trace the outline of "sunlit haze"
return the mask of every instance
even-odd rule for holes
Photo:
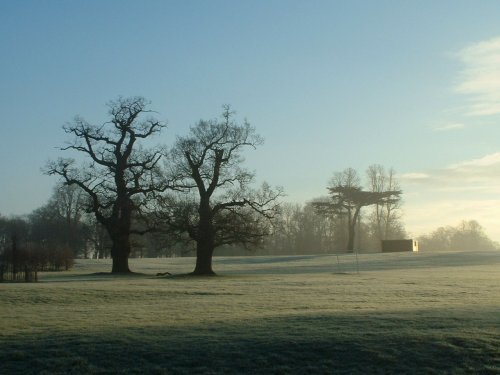
[[[149,100],[159,119],[168,121],[168,128],[156,142],[170,144],[199,120],[219,117],[223,104],[231,104],[240,120],[246,118],[266,140],[264,145],[246,155],[247,166],[256,171],[257,180],[284,187],[287,201],[301,203],[327,194],[326,186],[333,173],[352,166],[363,176],[369,164],[378,164],[395,169],[403,191],[404,221],[408,232],[415,236],[464,220],[477,220],[493,240],[500,241],[500,2],[496,1],[229,1],[32,1],[0,1],[0,83],[1,130],[0,145],[0,215],[24,215],[47,202],[57,178],[43,175],[41,169],[48,161],[64,154],[58,149],[67,139],[61,126],[79,114],[92,123],[106,122],[106,103],[120,96],[142,95]]]

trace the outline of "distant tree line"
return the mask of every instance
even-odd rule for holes
[[[47,229],[50,225],[41,218],[36,215],[40,212],[36,211],[27,218],[10,218],[0,217],[0,280],[7,279],[11,279],[16,280],[21,273],[25,274],[26,281],[31,281],[31,276],[27,275],[41,271],[51,271],[68,270],[73,266],[74,258],[74,253],[67,242],[58,240],[50,235],[45,235]],[[59,237],[63,226],[57,226],[53,228]],[[8,273],[9,277],[4,276]]]
[[[216,246],[220,255],[271,254],[305,254],[343,252],[347,250],[353,220],[348,210],[334,210],[326,212],[317,208],[339,198],[335,196],[314,199],[304,205],[285,203],[273,208],[274,217],[259,221],[260,212],[252,209],[241,211],[230,211],[220,216],[215,216],[212,223],[217,229]],[[105,227],[88,211],[85,192],[77,186],[60,183],[55,188],[53,194],[47,203],[23,218],[1,219],[5,223],[10,222],[18,224],[10,225],[11,231],[2,230],[4,248],[8,247],[8,238],[15,234],[20,244],[28,244],[31,249],[50,249],[53,257],[63,251],[68,258],[111,258],[112,242]],[[133,233],[130,237],[130,257],[162,257],[196,255],[196,243],[190,236],[189,232],[196,234],[196,220],[197,214],[196,197],[187,192],[180,195],[163,195],[149,215],[149,222],[155,222],[156,228],[141,235]],[[385,200],[366,208],[366,212],[359,211],[356,217],[355,247],[364,251],[379,251],[381,239],[404,238],[405,234],[400,211],[400,202],[395,200]],[[372,165],[366,171],[367,191],[395,191],[399,188],[394,171],[385,169],[378,165]],[[348,169],[334,174],[328,188],[350,184],[357,192],[361,187],[360,178],[355,170]],[[222,201],[223,197],[217,197],[219,206],[227,209],[240,203],[237,199]],[[272,199],[268,187],[264,186],[260,190],[261,198],[254,197],[255,202]],[[54,266],[44,265],[44,269],[60,269],[60,261],[53,261]],[[139,228],[144,227],[146,222],[136,219],[131,223]],[[247,236],[248,240],[238,239],[242,236]],[[238,178],[243,178],[240,171]]]
[[[487,236],[482,227],[477,221],[473,220],[466,221],[464,220],[456,226],[452,226],[440,227],[429,234],[418,237],[419,245],[419,249],[423,251],[460,251],[483,250],[495,250],[500,249],[500,244],[492,240]]]

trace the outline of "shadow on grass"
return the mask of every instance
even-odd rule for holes
[[[105,281],[111,281],[121,279],[125,280],[129,279],[146,278],[152,278],[155,276],[152,274],[147,274],[135,272],[125,273],[97,272],[96,273],[82,274],[69,274],[53,275],[46,277],[45,275],[41,274],[39,281],[45,283],[74,282]]]
[[[218,323],[185,327],[118,327],[112,330],[95,332],[62,333],[0,339],[0,362],[3,374],[224,374],[291,374],[320,373],[331,374],[463,374],[468,373],[497,374],[500,370],[500,339],[493,333],[488,336],[469,330],[462,330],[459,322],[444,318],[436,324],[430,317],[416,323],[406,318],[385,316],[381,320],[365,313],[352,316],[294,316],[279,318],[264,318],[254,321]]]
[[[86,282],[98,282],[109,281],[124,280],[147,279],[183,280],[197,280],[205,278],[210,279],[232,276],[231,274],[225,275],[214,274],[210,275],[197,275],[190,273],[170,274],[172,273],[149,273],[151,274],[133,272],[133,273],[114,274],[109,272],[97,272],[97,273],[70,275],[66,274],[54,277],[40,278],[40,282],[47,283],[56,283],[79,282],[85,281]]]

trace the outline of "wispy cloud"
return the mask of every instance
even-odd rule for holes
[[[412,172],[403,174],[399,177],[406,185],[423,185],[431,187],[437,191],[454,186],[458,187],[461,189],[466,188],[470,190],[475,186],[484,191],[484,186],[490,186],[498,189],[500,195],[500,151],[478,158],[459,162],[440,169]]]
[[[461,123],[450,123],[448,124],[440,125],[433,128],[433,131],[438,132],[440,132],[451,131],[465,128],[465,125]]]
[[[457,55],[460,60],[464,63],[464,67],[460,75],[460,82],[456,87],[456,91],[469,96],[469,104],[465,114],[472,116],[484,116],[498,114],[500,113],[500,36],[492,39],[473,44],[461,50]]]
[[[457,170],[472,168],[476,169],[477,168],[481,168],[495,166],[500,166],[500,152],[490,154],[480,158],[474,159],[468,161],[464,161],[456,164],[452,164],[448,169]]]
[[[400,181],[404,192],[405,204],[405,221],[410,232],[417,235],[431,231],[440,226],[452,225],[464,219],[474,219],[479,221],[493,239],[500,240],[500,173],[500,151],[476,159],[466,160],[438,169],[412,172],[400,175]]]
[[[411,173],[406,173],[402,175],[401,176],[402,179],[409,180],[422,180],[427,179],[431,176],[429,174],[418,172],[409,172]]]

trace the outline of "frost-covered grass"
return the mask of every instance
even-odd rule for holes
[[[72,272],[43,274],[37,284],[12,283],[0,284],[0,374],[85,374],[89,373],[170,374],[233,374],[237,373],[274,374],[332,373],[339,374],[441,374],[500,374],[500,252],[471,252],[426,254],[420,253],[360,254],[358,275],[354,255],[337,256],[254,257],[216,258],[214,268],[220,275],[216,277],[187,277],[181,275],[193,270],[193,258],[131,260],[131,268],[143,275],[113,276],[99,274],[110,270],[110,261],[78,261]],[[155,277],[156,272],[172,272],[174,277]]]

